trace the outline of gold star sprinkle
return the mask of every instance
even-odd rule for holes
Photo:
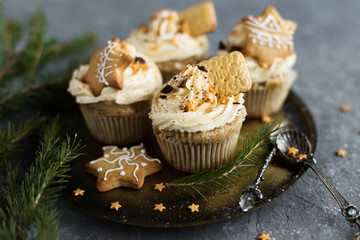
[[[268,115],[263,115],[261,119],[263,123],[268,123],[273,119]]]
[[[162,192],[162,191],[165,187],[163,183],[159,183],[161,184],[155,184],[155,185],[154,189],[160,192]]]
[[[192,211],[190,212],[196,212],[194,211],[199,212],[199,205],[197,205],[193,203],[191,203],[193,204],[187,207]]]
[[[349,104],[343,104],[341,107],[341,111],[345,113],[349,112],[353,109],[352,108]]]
[[[286,153],[290,156],[295,157],[296,155],[299,151],[297,148],[293,147],[288,147],[288,152]]]
[[[300,160],[302,160],[307,159],[307,155],[305,154],[300,154],[296,157]]]
[[[85,191],[80,189],[79,187],[78,189],[77,189],[73,191],[75,196],[83,195]]]
[[[157,210],[161,212],[165,209],[166,209],[165,205],[164,207],[162,203],[158,204],[155,204],[155,206],[154,210]]]
[[[347,153],[346,150],[342,149],[339,149],[335,151],[336,155],[340,157],[345,157]]]
[[[122,205],[120,205],[118,201],[115,202],[111,202],[110,210],[111,209],[115,209],[117,212],[119,209],[120,207],[121,209]]]
[[[261,235],[258,236],[258,239],[263,240],[271,240],[270,235],[271,234],[266,234],[262,232]]]

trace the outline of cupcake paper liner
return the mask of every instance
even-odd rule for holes
[[[264,115],[269,115],[278,112],[282,107],[288,94],[290,89],[294,82],[296,77],[296,74],[289,76],[289,80],[285,83],[279,86],[269,88],[263,87],[265,88],[252,89],[248,92],[244,94],[244,98],[245,102],[244,104],[248,115],[248,117],[260,117]]]
[[[156,137],[162,152],[168,163],[175,168],[181,171],[193,173],[208,170],[216,169],[220,167],[230,161],[234,156],[236,152],[237,141],[239,137],[239,133],[232,136],[222,141],[204,144],[193,144],[183,143],[174,139],[164,137],[160,132]]]
[[[87,126],[93,137],[102,142],[108,144],[112,144],[123,145],[138,142],[145,138],[150,124],[148,117],[149,108],[145,108],[144,110],[133,115],[128,117],[112,116],[104,116],[100,115],[89,106],[86,107],[80,104],[80,108],[84,118]]]

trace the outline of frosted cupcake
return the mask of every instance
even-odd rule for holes
[[[268,6],[261,16],[249,16],[242,19],[235,25],[233,30],[230,34],[228,42],[223,41],[219,43],[219,55],[229,52],[236,51],[241,51],[244,55],[253,83],[252,90],[245,94],[245,105],[249,117],[259,117],[274,113],[280,110],[298,74],[292,69],[296,61],[296,54],[294,50],[293,35],[297,26],[295,22],[283,19],[274,7]]]
[[[152,120],[153,129],[158,142],[164,156],[170,165],[181,171],[190,172],[198,172],[218,168],[231,160],[235,153],[237,143],[241,127],[246,115],[246,111],[244,105],[243,93],[227,96],[223,95],[221,96],[215,92],[209,79],[209,72],[204,66],[192,65],[187,65],[182,72],[173,77],[168,83],[163,86],[158,96],[154,98],[149,116]]]
[[[138,52],[132,44],[127,40],[122,42],[117,38],[107,42],[107,44],[100,50],[96,50],[91,57],[89,65],[83,65],[74,71],[68,90],[76,99],[76,101],[79,105],[87,126],[92,135],[97,139],[107,144],[115,144],[119,145],[128,144],[140,141],[146,136],[148,123],[148,114],[153,96],[154,92],[158,90],[162,83],[162,79],[161,74],[155,63],[149,58],[143,54]]]
[[[208,2],[203,2],[179,13],[171,10],[160,10],[155,12],[147,25],[143,25],[132,31],[129,38],[139,51],[142,52],[154,60],[158,66],[163,76],[164,82],[166,82],[173,76],[182,70],[188,64],[196,63],[208,57],[209,44],[207,38],[204,34],[215,30],[217,22],[214,8],[212,3]]]

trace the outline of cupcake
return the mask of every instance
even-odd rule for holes
[[[297,73],[292,68],[296,61],[296,54],[294,50],[293,35],[297,26],[295,22],[283,19],[274,7],[268,6],[261,16],[249,16],[242,19],[235,25],[233,30],[230,34],[228,41],[223,41],[219,43],[219,55],[234,51],[240,51],[244,54],[246,63],[250,73],[253,84],[252,89],[244,95],[245,101],[245,105],[249,117],[259,117],[277,112],[281,109],[291,87],[297,77]]]
[[[209,44],[207,38],[204,34],[215,30],[217,24],[214,7],[211,2],[204,2],[187,9],[179,13],[172,10],[160,10],[155,12],[147,25],[140,25],[137,29],[133,30],[129,37],[131,41],[139,51],[144,53],[155,61],[161,72],[165,83],[173,76],[182,70],[188,64],[194,64],[208,57]]]
[[[161,149],[163,155],[170,165],[181,171],[188,172],[199,172],[218,168],[225,164],[232,159],[235,154],[238,138],[240,133],[241,127],[246,115],[246,111],[244,105],[243,93],[236,91],[236,94],[220,94],[215,90],[214,77],[207,68],[209,65],[204,64],[200,65],[188,65],[178,74],[171,79],[168,83],[163,85],[158,95],[154,97],[150,114],[149,114],[153,126],[153,130]],[[249,83],[248,71],[245,69],[242,74],[247,74],[246,79]],[[251,86],[251,79],[249,84],[246,90]]]
[[[76,101],[79,105],[87,126],[92,135],[98,140],[107,144],[123,145],[140,141],[146,136],[149,124],[148,115],[150,108],[152,99],[154,94],[162,84],[162,76],[154,61],[136,50],[134,46],[127,40],[121,42],[119,37],[107,42],[107,43],[101,50],[97,50],[92,54],[89,65],[83,65],[74,71],[68,90],[76,99]]]

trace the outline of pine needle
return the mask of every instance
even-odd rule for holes
[[[267,141],[271,134],[272,134],[278,130],[274,123],[264,124],[257,130],[255,132],[252,138],[247,135],[244,141],[242,150],[234,157],[234,159],[224,166],[218,169],[194,174],[181,178],[166,184],[169,187],[180,187],[186,190],[192,190],[206,200],[208,200],[202,192],[201,194],[200,188],[206,186],[208,189],[211,185],[213,192],[220,188],[226,191],[229,191],[229,187],[236,185],[238,180],[241,175],[241,171],[248,167],[254,166],[255,163],[259,160],[261,155],[259,155],[267,145]]]

